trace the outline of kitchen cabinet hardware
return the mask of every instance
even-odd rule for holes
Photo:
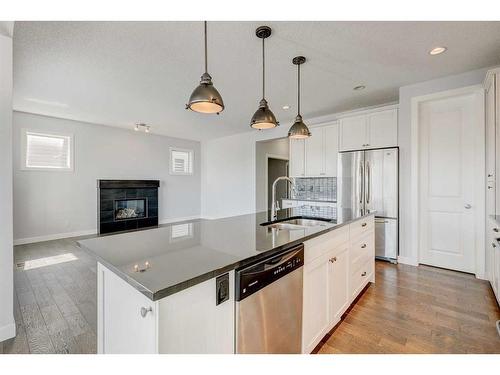
[[[472,206],[469,204],[465,204],[464,207],[466,209],[470,209]]]
[[[330,263],[333,263],[337,261],[337,257],[334,257],[329,259]]]
[[[148,312],[152,312],[152,308],[150,305],[148,308],[144,307],[141,307],[141,311],[140,312],[142,317],[145,318]]]
[[[365,270],[361,275],[362,277],[366,276],[367,272]]]
[[[363,248],[366,248],[367,245],[366,244],[362,244],[361,247],[361,248],[365,249]]]
[[[365,222],[364,221],[361,225],[362,227],[366,227],[367,223]]]
[[[496,245],[493,241],[492,243],[492,247],[495,248],[496,248]]]
[[[494,233],[495,232],[499,232],[499,229],[497,228],[493,228]]]

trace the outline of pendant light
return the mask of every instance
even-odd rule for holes
[[[190,109],[196,112],[203,113],[219,113],[224,110],[224,104],[221,95],[213,85],[212,78],[208,72],[207,65],[207,21],[204,21],[204,27],[205,67],[205,71],[201,77],[200,84],[195,88],[190,97],[189,102],[186,106],[186,109]]]
[[[300,112],[300,67],[307,59],[303,56],[298,56],[292,59],[293,65],[297,65],[298,71],[298,113],[295,119],[294,123],[289,130],[288,137],[294,139],[302,139],[310,137],[311,133],[306,125],[303,121]]]
[[[259,107],[252,117],[250,125],[252,128],[260,130],[273,128],[279,125],[279,123],[270,109],[269,110],[268,104],[265,98],[265,39],[271,35],[271,28],[267,26],[261,26],[256,29],[256,36],[262,39],[262,57],[263,61],[262,70],[262,98],[259,104]]]

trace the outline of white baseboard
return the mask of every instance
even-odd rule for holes
[[[33,243],[48,241],[66,238],[88,235],[96,234],[98,230],[94,229],[85,230],[74,232],[60,233],[41,236],[31,237],[28,238],[14,239],[14,245],[19,245]]]
[[[159,220],[159,224],[167,224],[179,222],[188,221],[202,218],[199,216],[201,215],[194,215],[192,216],[183,217],[171,218],[164,218]]]
[[[414,258],[398,256],[398,263],[414,266],[418,266],[419,264],[418,260]]]
[[[7,340],[16,336],[16,325],[13,319],[12,323],[8,324],[4,326],[0,327],[0,342]]]
[[[66,238],[76,237],[88,235],[97,234],[97,229],[90,229],[88,230],[78,231],[74,232],[60,233],[41,236],[31,237],[26,238],[14,239],[14,245],[20,245],[48,241]],[[194,215],[192,216],[160,219],[158,224],[166,224],[185,221],[199,219],[201,215]]]

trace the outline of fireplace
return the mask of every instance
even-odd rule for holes
[[[159,180],[98,180],[98,227],[101,234],[153,227],[158,225],[158,194]]]

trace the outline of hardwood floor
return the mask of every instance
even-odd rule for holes
[[[488,283],[476,279],[471,275],[424,266],[415,267],[376,262],[376,283],[367,288],[356,304],[346,314],[343,320],[316,349],[316,353],[500,353],[500,338],[496,332],[495,321],[500,319],[500,312]],[[0,353],[78,353],[96,353],[96,262],[85,252],[77,247],[74,238],[15,247],[14,297],[17,337],[0,344]]]
[[[3,342],[3,353],[96,353],[97,340],[96,335],[97,326],[96,301],[96,263],[90,255],[77,247],[74,238],[27,245],[15,246],[14,253],[14,312],[16,323],[17,337]]]
[[[314,352],[322,353],[500,353],[500,338],[496,330],[495,323],[500,317],[500,311],[488,282],[479,280],[472,275],[426,266],[415,267],[403,265],[394,265],[383,262],[376,262],[376,283],[368,287],[358,301],[346,314],[343,319],[318,346]]]

